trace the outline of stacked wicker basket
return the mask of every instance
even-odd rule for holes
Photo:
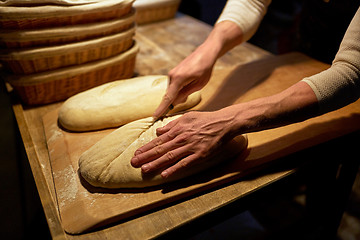
[[[134,4],[134,6],[136,9],[136,21],[139,25],[163,20],[171,18],[173,18],[175,15],[181,2],[181,0],[136,0]]]
[[[133,38],[135,33],[135,12],[133,8],[133,0],[37,0],[28,5],[29,0],[7,0],[11,4],[0,6],[0,60],[4,70],[3,76],[6,81],[10,83],[25,104],[29,105],[50,103],[62,100],[82,91],[113,80],[128,78],[133,75],[136,56],[138,51],[138,46]],[[11,5],[12,1],[16,5]]]

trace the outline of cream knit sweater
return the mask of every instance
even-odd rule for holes
[[[318,100],[321,113],[325,113],[337,109],[353,102],[360,98],[360,6],[348,27],[339,49],[330,68],[320,73],[303,79],[314,91]],[[228,20],[234,22],[240,27],[244,34],[244,41],[248,41],[256,31],[262,19],[266,12],[268,6],[272,0],[229,0],[217,22]]]

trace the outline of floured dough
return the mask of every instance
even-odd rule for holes
[[[136,120],[151,116],[159,105],[166,91],[168,83],[168,76],[160,75],[153,76],[151,75],[116,81],[104,84],[73,96],[64,102],[59,111],[59,122],[65,128],[72,131],[84,131],[95,130],[113,127],[117,127]],[[200,92],[195,92],[189,96],[186,102],[175,106],[175,108],[169,113],[178,112],[193,107],[201,101]]]
[[[245,149],[247,145],[247,138],[243,136],[239,136],[228,144],[217,154],[209,161],[201,164],[192,166],[187,170],[165,180],[160,176],[160,172],[148,174],[142,174],[141,169],[132,167],[130,161],[137,149],[156,137],[156,129],[181,116],[177,115],[156,121],[153,126],[153,117],[146,118],[124,125],[105,137],[81,155],[79,161],[79,171],[83,178],[93,186],[107,188],[140,188],[157,185],[170,181],[177,180],[188,176],[206,169],[237,154]]]

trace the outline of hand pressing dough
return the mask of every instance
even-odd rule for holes
[[[157,185],[167,182],[177,180],[202,171],[234,156],[244,150],[247,146],[247,138],[241,135],[226,144],[222,150],[209,160],[200,164],[192,166],[187,170],[165,180],[161,177],[159,172],[148,174],[142,174],[141,169],[132,167],[130,162],[136,150],[156,137],[156,129],[165,125],[169,122],[179,117],[180,115],[169,117],[156,121],[153,126],[153,117],[146,118],[124,125],[105,137],[81,155],[79,161],[79,171],[81,175],[87,182],[96,187],[111,188],[140,188]]]
[[[168,83],[168,77],[163,75],[158,75],[154,76],[146,76],[129,79],[110,82],[75,95],[66,100],[59,110],[59,122],[65,128],[72,131],[88,131],[121,126],[122,125],[133,121],[151,116],[159,105],[166,91]],[[170,113],[178,112],[192,107],[200,102],[201,97],[199,92],[195,92],[189,96],[186,102],[175,106],[175,107]]]

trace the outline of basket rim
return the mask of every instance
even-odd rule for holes
[[[71,0],[2,0],[2,2],[0,2],[0,6],[20,6],[18,5],[25,6],[29,6],[43,4],[51,4],[67,6],[78,5],[82,5],[92,3],[100,0],[81,0],[77,1]]]
[[[67,67],[51,71],[32,74],[26,75],[12,75],[3,73],[4,80],[15,86],[23,86],[32,85],[37,83],[41,83],[58,80],[64,78],[70,77],[84,73],[93,71],[107,66],[114,65],[127,60],[131,58],[136,56],[139,51],[139,47],[138,43],[134,39],[134,44],[129,50],[122,53],[118,55],[108,58],[96,61],[75,66]]]
[[[73,25],[69,25],[61,27],[48,28],[38,29],[30,29],[18,30],[3,29],[0,33],[0,41],[19,42],[25,42],[31,40],[41,40],[52,39],[61,37],[74,36],[79,36],[96,32],[109,30],[114,29],[123,25],[129,24],[135,21],[136,10],[133,8],[131,12],[123,17],[102,22],[82,24]]]
[[[60,54],[64,54],[67,52],[74,52],[94,48],[94,47],[98,48],[102,46],[113,42],[117,42],[121,40],[135,35],[135,27],[130,28],[130,29],[114,34],[106,36],[88,40],[72,43],[60,45],[31,48],[27,48],[14,50],[10,49],[6,49],[2,52],[0,52],[0,60],[6,61],[7,60],[26,60],[44,57],[48,57],[55,56]]]
[[[136,9],[146,10],[148,8],[164,6],[175,5],[180,4],[181,0],[155,0],[151,1],[147,0],[136,0],[133,5]]]
[[[116,0],[118,1],[110,0],[102,0],[102,1],[81,5],[66,6],[56,5],[47,5],[27,7],[1,6],[0,7],[0,20],[9,20],[41,18],[51,17],[58,16],[67,16],[76,15],[80,13],[88,14],[89,13],[98,12],[109,9],[114,9],[114,7],[126,7],[134,2],[136,0]]]

